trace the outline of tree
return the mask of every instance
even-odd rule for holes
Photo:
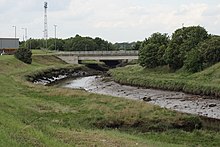
[[[97,36],[94,40],[98,48],[98,50],[107,50],[108,46],[108,42],[103,40],[104,39],[102,39],[98,37]]]
[[[210,66],[220,61],[220,37],[212,37],[212,38],[206,41],[199,46],[199,48],[202,52],[202,55],[204,59],[204,63],[205,65],[203,66]]]
[[[64,45],[64,41],[61,39],[57,39],[55,40],[55,38],[50,38],[49,40],[48,38],[47,45],[49,50],[55,50],[55,42],[56,40],[56,50],[63,51]]]
[[[142,42],[140,41],[138,41],[134,44],[133,49],[134,50],[139,50],[141,46]]]
[[[14,56],[18,59],[25,63],[30,64],[32,63],[32,53],[30,49],[24,48],[19,48],[16,52]]]
[[[220,62],[220,37],[214,36],[213,36],[209,39],[205,40],[205,41],[200,43],[197,47],[188,53],[186,60],[184,65],[187,70],[193,72],[197,72],[203,70],[203,69],[212,65],[216,63]]]
[[[208,34],[206,30],[202,27],[198,26],[193,26],[189,27],[184,27],[180,29],[178,29],[173,33],[171,41],[165,53],[165,57],[166,61],[170,68],[175,70],[180,68],[183,67],[185,61],[187,56],[187,53],[197,46],[199,43],[207,39],[208,38]]]
[[[176,43],[171,42],[165,51],[164,58],[165,58],[165,62],[168,64],[171,69],[177,69],[181,67],[182,66],[181,57],[180,50],[178,48],[178,44]]]
[[[189,52],[188,53],[186,60],[184,61],[184,65],[185,69],[189,71],[190,72],[194,72],[192,73],[197,72],[203,70],[203,58],[200,50],[196,49],[194,49]]]
[[[72,49],[72,39],[70,38],[67,39],[63,41],[65,42],[63,47],[64,49],[64,51],[71,51]]]
[[[114,44],[114,48],[117,50],[132,50],[134,47],[136,43],[134,42],[128,43],[130,42],[123,42],[121,43],[116,43]]]
[[[157,66],[158,66],[157,53],[158,50],[157,49],[159,48],[156,44],[150,43],[146,45],[142,48],[140,53],[139,54],[139,62],[141,66],[148,68],[153,68]]]
[[[163,65],[165,64],[163,56],[164,56],[165,50],[166,49],[169,42],[169,38],[167,34],[155,33],[150,36],[152,37],[150,37],[144,41],[143,42],[140,46],[139,55],[139,62],[141,66],[149,68],[152,68]]]

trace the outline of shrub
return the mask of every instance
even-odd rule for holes
[[[21,61],[27,64],[31,64],[32,62],[32,53],[30,49],[22,48],[21,48],[17,50],[15,54],[15,57]]]

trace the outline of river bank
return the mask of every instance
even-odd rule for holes
[[[59,84],[61,79],[65,79],[63,81],[64,87],[72,88],[77,89],[85,89],[86,91],[96,93],[108,95],[127,98],[137,100],[144,100],[152,104],[157,105],[161,107],[170,109],[186,113],[195,114],[211,118],[220,119],[220,101],[212,98],[212,97],[203,96],[186,94],[182,92],[176,92],[159,90],[146,88],[142,88],[138,86],[131,86],[121,85],[117,83],[113,82],[114,78],[112,79],[108,78],[104,78],[97,76],[90,76],[96,74],[100,74],[100,72],[86,68],[85,66],[76,66],[74,67],[63,68],[57,69],[50,69],[39,72],[31,76],[27,76],[32,80],[33,83],[46,85],[50,84],[54,85]],[[78,77],[82,77],[84,78],[75,79]],[[110,71],[114,71],[118,69],[114,69]],[[70,79],[74,77],[73,81]],[[126,74],[123,75],[126,76]]]
[[[37,72],[32,72],[26,75],[25,74],[25,79],[30,82],[37,84],[48,85],[53,84],[60,81],[61,80],[63,80],[75,77],[81,77],[95,75],[100,75],[104,73],[101,71],[95,70],[91,68],[89,68],[83,65],[64,65],[61,67],[53,67],[45,69],[38,70]]]
[[[64,87],[76,89],[84,89],[89,92],[102,94],[109,95],[117,97],[121,97],[135,100],[139,100],[146,101],[149,103],[165,108],[171,109],[177,111],[204,116],[217,119],[220,119],[220,101],[215,99],[211,99],[208,97],[203,96],[186,94],[182,92],[176,92],[159,90],[151,89],[147,89],[139,87],[122,85],[114,82],[112,79],[106,78],[99,76],[90,76],[86,77],[83,77],[65,81],[61,82],[59,86]]]
[[[136,86],[148,88],[159,89],[174,91],[180,91],[191,94],[198,95],[203,95],[212,97],[216,99],[220,98],[220,63],[206,69],[203,71],[196,73],[193,74],[181,71],[173,72],[169,71],[169,69],[165,67],[161,67],[153,69],[145,69],[138,65],[133,65],[114,69],[110,70],[109,74],[111,75],[114,80],[115,81],[121,84],[131,85]]]

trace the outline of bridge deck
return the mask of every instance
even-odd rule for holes
[[[70,52],[59,52],[56,56],[63,60],[67,62],[68,63],[78,63],[79,60],[131,60],[138,59],[138,51],[74,51]]]

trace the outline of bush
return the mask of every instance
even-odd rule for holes
[[[21,48],[17,50],[15,54],[15,57],[21,61],[27,64],[31,64],[32,62],[32,53],[30,49],[22,48]]]

